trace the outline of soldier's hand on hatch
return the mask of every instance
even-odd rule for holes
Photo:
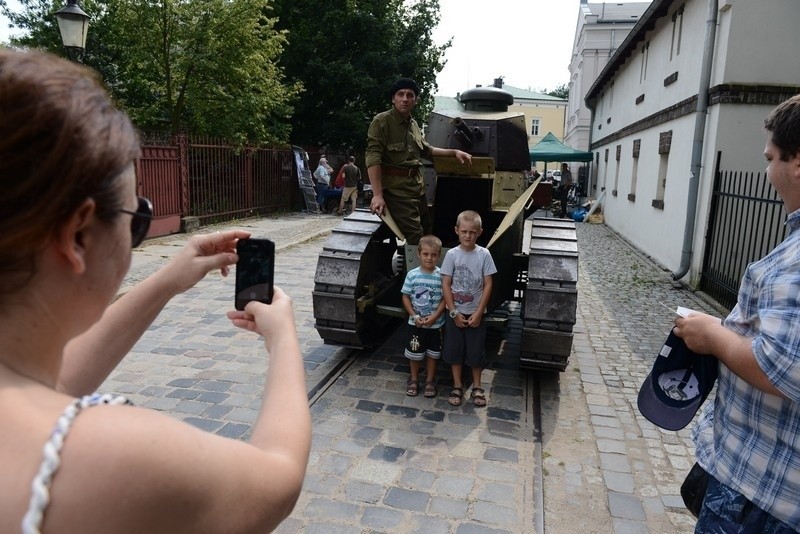
[[[385,203],[382,195],[375,194],[372,199],[370,206],[370,210],[371,212],[380,216],[382,215],[384,209]]]
[[[470,167],[472,164],[472,156],[465,152],[460,150],[456,150],[455,155],[458,161],[462,164],[468,164]]]

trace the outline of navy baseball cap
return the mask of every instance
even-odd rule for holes
[[[718,373],[718,361],[714,356],[694,353],[686,346],[685,342],[671,331],[655,360],[652,370],[643,383],[638,393],[638,407],[641,414],[654,424],[667,430],[680,430],[688,425],[712,389]]]

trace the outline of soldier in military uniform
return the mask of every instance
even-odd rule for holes
[[[366,155],[366,164],[373,195],[370,207],[372,212],[381,215],[386,205],[408,244],[416,245],[421,237],[431,231],[432,221],[429,213],[423,178],[419,170],[422,157],[429,158],[436,156],[455,156],[460,163],[471,165],[471,155],[461,150],[433,147],[426,142],[412,114],[419,95],[419,87],[412,79],[402,78],[393,85],[390,91],[392,108],[375,116],[369,127]]]

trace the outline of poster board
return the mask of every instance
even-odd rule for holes
[[[299,187],[305,203],[307,212],[319,214],[320,210],[316,200],[317,196],[309,165],[308,156],[305,150],[297,146],[292,146]]]

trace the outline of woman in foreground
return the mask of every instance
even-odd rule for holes
[[[304,374],[289,297],[276,287],[272,305],[250,302],[244,311],[227,313],[234,325],[263,335],[270,358],[261,409],[249,443],[218,437],[151,410],[131,406],[121,397],[90,395],[119,363],[171,297],[190,288],[212,270],[220,269],[224,276],[236,261],[235,243],[250,234],[236,231],[194,237],[169,264],[110,305],[131,263],[131,249],[145,237],[152,213],[149,201],[136,197],[134,163],[139,154],[138,138],[128,118],[116,108],[89,70],[46,54],[0,50],[0,304],[0,532],[192,532],[266,532],[276,527],[291,511],[299,495],[308,458],[311,435]]]

